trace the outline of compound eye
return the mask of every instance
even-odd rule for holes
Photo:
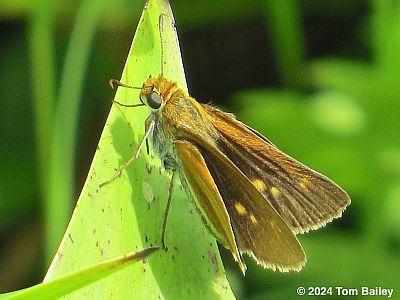
[[[161,96],[157,93],[153,91],[145,96],[145,99],[147,103],[147,105],[153,109],[157,109],[161,107],[162,101]]]

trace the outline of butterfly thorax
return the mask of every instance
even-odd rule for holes
[[[212,123],[211,117],[197,101],[177,86],[176,82],[171,81],[162,76],[155,79],[149,77],[144,84],[142,89],[142,93],[156,92],[161,96],[162,102],[160,108],[151,112],[150,119],[154,120],[155,125],[151,138],[152,143],[155,150],[163,162],[166,168],[173,169],[177,168],[175,148],[174,145],[175,141],[180,139],[191,140],[196,144],[196,137],[215,146],[218,134]]]

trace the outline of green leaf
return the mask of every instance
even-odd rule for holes
[[[109,275],[137,261],[145,258],[155,251],[159,249],[159,247],[151,247],[114,259],[103,262],[96,265],[67,275],[53,281],[39,284],[29,288],[18,291],[0,295],[0,300],[13,299],[11,300],[36,299],[42,299],[40,300],[53,299],[63,296]]]
[[[121,177],[100,188],[99,185],[113,176],[118,168],[131,158],[144,131],[144,122],[149,112],[148,107],[128,108],[114,104],[110,112],[86,181],[62,242],[46,276],[45,281],[56,279],[66,274],[110,258],[125,254],[133,250],[161,244],[161,235],[170,175],[160,168],[160,163],[151,150],[149,156],[143,150],[141,157],[133,162],[123,173]],[[160,251],[150,259],[148,264],[137,264],[81,290],[68,297],[72,299],[98,299],[112,297],[116,299],[155,299],[159,297],[173,299],[230,299],[234,298],[226,277],[215,240],[204,227],[193,205],[180,189],[175,189],[167,224],[166,235],[167,249]],[[161,72],[161,59],[163,62],[163,74],[168,78],[176,81],[181,88],[187,89],[172,13],[168,2],[163,0],[149,0],[145,7],[133,40],[121,81],[134,86],[140,86],[149,75],[158,76]],[[139,90],[118,88],[115,100],[131,104],[138,103]],[[161,56],[159,20],[163,14],[162,30],[163,52]]]

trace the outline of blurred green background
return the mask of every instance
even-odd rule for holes
[[[190,93],[201,102],[213,102],[264,134],[287,153],[332,178],[350,194],[353,202],[340,219],[320,230],[299,236],[309,260],[304,270],[299,273],[282,274],[257,267],[250,258],[246,261],[249,267],[246,277],[242,277],[230,254],[221,249],[230,282],[238,299],[295,299],[297,287],[340,286],[351,288],[370,287],[395,288],[394,300],[400,298],[400,1],[392,0],[358,1],[273,0],[269,1],[182,1],[171,2],[175,16]],[[18,289],[41,281],[63,233],[88,170],[114,94],[106,80],[120,76],[145,1],[119,0],[111,2],[103,0],[61,1],[1,1],[0,5],[0,93],[2,102],[0,117],[0,292]],[[329,299],[343,299],[332,295]]]

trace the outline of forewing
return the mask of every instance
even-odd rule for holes
[[[273,206],[294,233],[301,233],[321,227],[335,218],[340,217],[346,206],[350,204],[350,198],[341,188],[328,178],[305,166],[281,151],[262,135],[235,119],[233,115],[223,112],[209,105],[202,105],[212,118],[212,123],[219,133],[218,147],[243,173]]]
[[[180,163],[182,175],[180,180],[185,187],[190,189],[190,195],[194,196],[197,207],[201,213],[205,224],[208,228],[224,246],[231,251],[235,259],[239,264],[243,274],[246,268],[242,260],[237,247],[228,213],[222,198],[216,186],[203,157],[196,146],[187,141],[175,140],[176,152]]]
[[[257,262],[265,267],[282,271],[296,270],[300,270],[307,260],[300,244],[288,226],[271,205],[264,197],[246,177],[223,153],[218,151],[218,149],[205,145],[205,147],[198,146],[203,157],[221,196],[228,212],[235,236],[237,245],[241,253],[247,253],[253,256]]]

